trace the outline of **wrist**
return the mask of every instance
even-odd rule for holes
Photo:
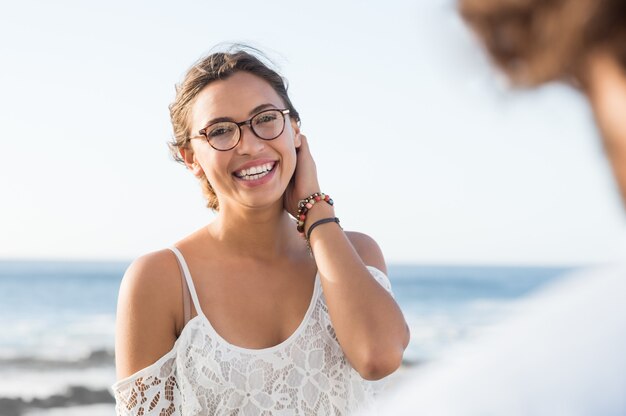
[[[335,217],[335,210],[333,206],[326,204],[316,204],[313,208],[308,211],[307,216],[304,222],[304,226],[305,234],[308,229],[310,225],[319,220],[324,218]]]
[[[311,238],[311,234],[317,227],[321,225],[334,223],[338,225],[340,229],[343,229],[340,224],[339,218],[335,217],[327,217],[314,221],[312,221],[307,230],[305,238],[308,246],[312,253]]]
[[[332,207],[334,203],[330,196],[320,192],[316,192],[308,196],[298,202],[298,210],[296,218],[298,222],[297,227],[298,232],[304,235],[305,227],[305,223],[309,215],[309,211],[312,211],[313,206],[328,206]]]

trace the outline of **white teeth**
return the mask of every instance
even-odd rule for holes
[[[263,176],[269,172],[273,167],[275,162],[271,162],[263,165],[255,166],[247,169],[243,169],[235,173],[236,176],[243,179],[250,180],[257,179]]]
[[[255,180],[261,178],[265,176],[269,173],[269,171],[265,171],[265,172],[258,174],[254,175],[246,176],[241,177],[241,179],[246,180]]]

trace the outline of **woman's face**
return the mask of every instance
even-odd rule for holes
[[[248,125],[241,126],[241,138],[235,148],[227,151],[217,151],[204,139],[191,140],[192,154],[186,153],[185,160],[196,176],[204,173],[215,191],[222,212],[234,206],[241,205],[248,207],[265,207],[278,202],[282,203],[282,197],[296,167],[296,147],[300,146],[299,127],[285,115],[285,128],[279,136],[272,140],[262,140],[255,135]],[[203,89],[197,96],[191,108],[190,124],[192,137],[196,136],[197,132],[218,119],[239,122],[247,120],[264,109],[285,109],[285,104],[273,88],[264,79],[247,72],[240,71],[235,73],[225,80],[214,81]]]

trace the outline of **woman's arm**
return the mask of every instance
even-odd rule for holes
[[[366,263],[386,273],[386,267],[382,253],[375,241],[366,235],[357,233],[345,233],[335,222],[320,225],[312,231],[310,242],[312,250],[319,272],[331,319],[339,342],[349,361],[363,378],[372,380],[384,377],[395,371],[401,364],[403,352],[409,341],[409,331],[400,308],[390,294],[375,280],[366,267]],[[302,144],[299,149],[296,174],[292,191],[289,195],[297,195],[301,198],[313,192],[319,191],[315,166],[305,137],[301,135]],[[307,214],[305,229],[319,219],[335,217],[334,208],[326,203],[316,203]],[[295,198],[292,197],[289,202],[293,208]]]
[[[379,379],[392,373],[400,366],[404,350],[409,343],[409,331],[401,311],[394,299],[373,277],[365,265],[373,266],[387,274],[383,256],[376,242],[368,236],[360,233],[344,233],[336,223],[329,223],[318,226],[312,233],[310,243],[320,275],[331,319],[341,346],[352,365],[365,379]],[[307,225],[321,218],[334,217],[333,207],[322,205],[311,210]]]
[[[174,255],[168,249],[140,257],[131,264],[124,275],[119,292],[116,319],[115,350],[116,370],[118,380],[125,378],[154,363],[173,348],[176,338],[176,320],[175,309],[180,292],[180,278],[173,278],[180,273]]]

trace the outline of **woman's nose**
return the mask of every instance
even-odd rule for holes
[[[245,125],[240,127],[240,132],[241,136],[239,145],[236,148],[240,154],[253,154],[257,153],[263,149],[265,145],[265,141],[256,136],[249,125]]]

